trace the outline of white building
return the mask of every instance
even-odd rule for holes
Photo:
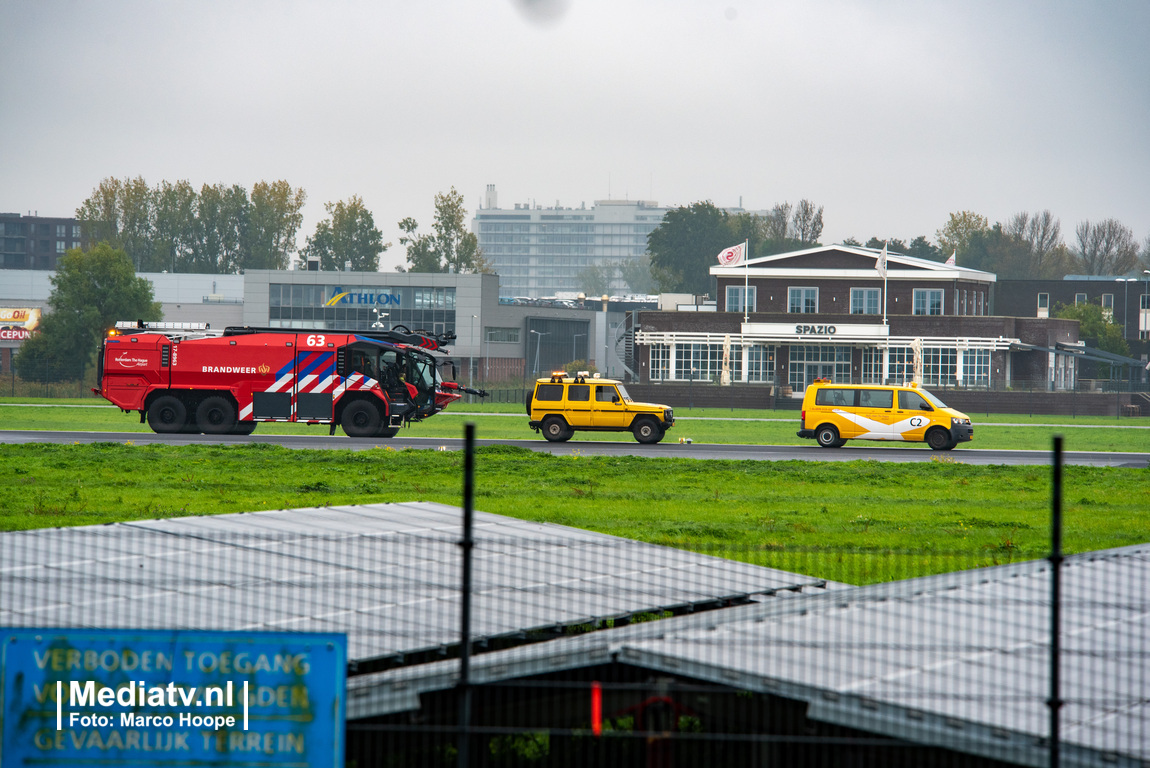
[[[659,225],[668,209],[653,201],[595,200],[591,207],[565,208],[556,203],[554,207],[517,203],[510,210],[498,207],[495,185],[488,185],[483,204],[472,221],[472,229],[486,258],[490,260],[500,277],[500,297],[543,297],[565,292],[577,293],[586,289],[581,276],[588,268],[637,259],[647,250],[647,235]],[[622,288],[621,282],[611,288]]]

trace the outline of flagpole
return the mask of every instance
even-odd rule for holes
[[[887,244],[885,241],[881,257],[882,263],[882,271],[884,283],[883,290],[883,320],[884,326],[888,325],[887,312],[887,301],[888,297],[887,284],[888,271],[887,256]]]
[[[749,237],[744,243],[745,282],[744,289],[744,323],[749,322]]]

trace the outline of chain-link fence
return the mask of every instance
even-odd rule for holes
[[[0,626],[206,629],[341,632],[348,636],[347,766],[366,766],[1049,765],[1050,701],[1057,701],[1065,765],[1144,765],[1150,758],[1150,649],[1150,549],[1136,547],[1071,557],[1061,562],[1060,644],[1053,643],[1052,561],[1009,562],[987,553],[776,548],[680,550],[491,515],[477,514],[471,550],[470,631],[463,631],[464,535],[459,509],[415,503],[281,511],[0,534]],[[1060,692],[1051,689],[1052,649],[1059,646]]]

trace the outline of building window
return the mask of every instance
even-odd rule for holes
[[[56,228],[56,234],[57,238],[62,238],[66,237],[66,225],[59,224]]]
[[[1049,317],[1049,293],[1037,293],[1037,317],[1041,318],[1045,318]]]
[[[818,287],[788,287],[788,313],[818,313]]]
[[[675,378],[679,380],[694,381],[709,381],[716,382],[720,379],[722,371],[723,344],[688,344],[677,344],[675,350]],[[741,347],[737,345],[730,345],[729,369],[731,380],[741,380],[741,364],[742,358]]]
[[[964,384],[968,386],[988,386],[990,381],[990,349],[969,349],[964,351],[963,362]]]
[[[1074,301],[1075,306],[1087,303],[1087,293],[1076,293]]]
[[[913,292],[913,315],[943,315],[943,300],[944,292],[940,289],[915,289]]]
[[[667,344],[654,344],[650,349],[650,381],[663,381],[671,378],[670,359],[671,346]]]
[[[788,384],[796,389],[803,389],[817,378],[828,378],[837,383],[849,383],[851,374],[851,347],[823,345],[794,345],[789,348],[790,361],[789,365]]]
[[[757,289],[753,286],[727,286],[725,307],[727,312],[752,312],[756,311],[757,298]],[[748,297],[746,303],[744,303],[744,297]]]
[[[953,348],[923,348],[922,353],[922,379],[924,384],[933,386],[948,385],[954,381],[957,368],[957,351]]]
[[[775,370],[775,350],[773,346],[749,345],[747,349],[747,382],[770,382],[774,380]]]
[[[489,342],[504,343],[519,343],[520,339],[520,328],[516,327],[485,327],[485,341]]]
[[[72,238],[80,238],[81,234],[81,229],[80,225],[72,225]]]
[[[850,314],[864,314],[875,315],[879,314],[880,289],[876,288],[851,288],[850,297]]]
[[[1102,311],[1107,322],[1113,322],[1114,296],[1113,294],[1102,294],[1101,301]]]
[[[58,254],[62,254],[66,252],[66,242],[62,240],[56,240],[56,251]]]

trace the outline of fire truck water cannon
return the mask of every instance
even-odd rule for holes
[[[251,434],[259,422],[291,422],[328,425],[331,435],[339,425],[349,437],[386,438],[394,436],[402,426],[432,416],[463,394],[487,395],[444,380],[439,370],[451,364],[431,353],[445,354],[443,345],[455,339],[454,334],[429,334],[404,328],[359,330],[229,327],[220,332],[203,323],[159,323],[129,321],[117,323],[102,344],[98,364],[99,389],[92,390],[125,411],[137,411],[156,433]]]

